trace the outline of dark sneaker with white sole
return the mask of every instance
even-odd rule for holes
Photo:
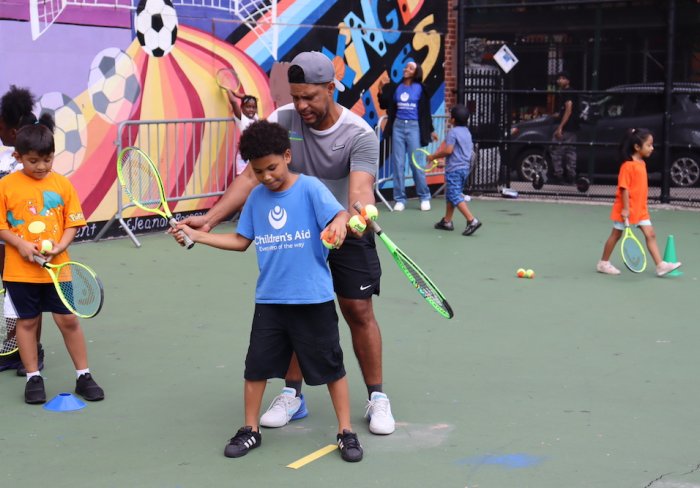
[[[83,374],[77,379],[76,384],[75,392],[86,400],[89,401],[99,401],[104,399],[105,395],[103,389],[95,382],[90,373]]]
[[[466,236],[470,236],[471,235],[478,229],[482,226],[482,224],[478,219],[474,218],[471,222],[469,222],[466,228],[463,232],[462,235]]]
[[[443,218],[433,226],[435,227],[433,228],[441,230],[452,231],[454,230],[454,225],[452,221],[448,222]]]
[[[363,449],[358,439],[356,434],[344,428],[342,434],[337,434],[337,442],[341,455],[342,459],[348,462],[358,462],[362,460],[363,456]]]
[[[253,431],[251,426],[244,426],[238,430],[236,434],[225,447],[224,456],[231,458],[236,458],[244,456],[252,449],[259,447],[261,444],[261,433]]]
[[[25,390],[25,402],[28,404],[42,404],[46,402],[46,395],[45,391],[43,378],[39,375],[31,377],[26,383]]]

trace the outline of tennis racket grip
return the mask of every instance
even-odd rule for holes
[[[182,230],[178,230],[178,233],[182,236],[185,243],[186,250],[187,249],[191,249],[194,245],[195,244],[187,234]],[[174,217],[169,220],[169,224],[175,229],[177,228],[177,223],[178,225],[177,219],[176,221]]]
[[[371,219],[366,219],[366,222],[377,235],[381,235],[382,231],[381,227],[375,221]],[[363,208],[362,204],[358,201],[353,204],[353,208],[359,213],[361,214]]]
[[[45,266],[48,261],[45,258],[35,255],[34,254],[33,258],[36,263],[43,267],[47,267]]]

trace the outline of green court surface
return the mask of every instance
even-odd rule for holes
[[[107,399],[73,412],[53,412],[23,403],[24,381],[9,370],[0,374],[0,451],[3,461],[0,487],[321,487],[618,488],[623,487],[700,488],[698,345],[700,341],[699,212],[658,210],[651,212],[662,252],[669,234],[674,234],[678,259],[684,262],[682,276],[659,279],[650,268],[639,276],[625,270],[617,248],[612,262],[624,271],[617,277],[598,274],[594,268],[610,230],[609,207],[505,200],[473,200],[469,206],[485,224],[472,237],[432,229],[442,214],[443,200],[435,200],[432,212],[420,212],[414,200],[403,213],[390,213],[381,205],[379,221],[388,235],[427,271],[454,306],[455,318],[446,321],[421,300],[378,243],[383,265],[382,295],[374,301],[384,340],[384,386],[391,399],[398,430],[388,437],[372,436],[364,419],[366,394],[345,323],[340,326],[351,390],[354,426],[366,451],[361,464],[344,463],[335,451],[295,470],[286,465],[335,442],[336,422],[326,387],[304,387],[310,416],[280,429],[264,429],[262,447],[237,460],[223,457],[223,446],[243,422],[242,377],[257,271],[255,252],[227,253],[199,245],[187,252],[165,235],[142,236],[140,249],[126,239],[74,245],[72,256],[93,266],[105,281],[106,303],[99,317],[84,321],[92,372],[106,391]],[[45,376],[48,397],[74,389],[74,371],[55,327],[48,316],[44,318]],[[281,388],[281,380],[271,380],[265,395],[264,409]],[[520,266],[537,272],[533,280],[515,278]]]

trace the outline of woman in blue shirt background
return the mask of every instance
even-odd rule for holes
[[[386,85],[380,81],[379,90],[379,99],[380,107],[386,110],[388,119],[384,132],[391,136],[393,178],[394,210],[402,212],[405,208],[406,197],[405,184],[405,173],[406,159],[417,149],[428,145],[433,140],[438,140],[434,130],[430,108],[430,96],[422,82],[423,78],[422,68],[411,60],[404,68],[402,82],[398,85],[393,83]],[[430,210],[431,193],[426,181],[426,174],[412,164],[408,164],[412,172],[417,194],[420,200],[420,208],[424,211]]]

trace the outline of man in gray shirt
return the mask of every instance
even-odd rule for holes
[[[280,107],[268,117],[268,121],[277,122],[289,130],[292,149],[291,170],[319,178],[352,214],[352,203],[359,201],[363,205],[374,204],[374,183],[379,159],[379,142],[372,128],[360,117],[334,101],[335,88],[343,89],[336,80],[332,62],[320,52],[303,52],[296,56],[289,66],[288,77],[293,103]],[[362,371],[369,395],[367,414],[370,431],[376,434],[391,434],[395,428],[389,400],[382,388],[382,354],[381,333],[373,311],[372,295],[379,294],[381,270],[373,234],[367,233],[360,237],[346,239],[341,248],[330,252],[329,261],[338,303],[351,332],[354,350]],[[267,427],[279,427],[307,415],[306,405],[301,391],[302,374],[295,356],[286,376],[286,386],[261,418],[260,425]],[[183,221],[191,227],[208,231],[242,206],[250,192],[258,183],[249,166],[233,183],[217,203],[203,216],[189,217]]]

